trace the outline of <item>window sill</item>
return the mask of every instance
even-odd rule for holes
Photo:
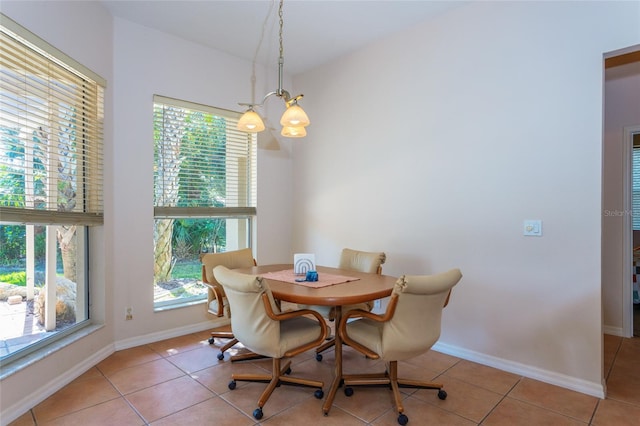
[[[42,348],[10,362],[1,364],[0,373],[0,381],[26,368],[60,350],[89,335],[105,326],[101,324],[88,324],[88,325],[72,333],[49,344]]]
[[[207,303],[207,300],[203,298],[200,298],[196,300],[187,300],[183,301],[160,304],[154,306],[154,312],[160,312],[183,308]]]

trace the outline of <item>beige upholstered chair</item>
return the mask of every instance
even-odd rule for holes
[[[217,317],[221,317],[225,316],[230,318],[231,314],[223,287],[217,281],[213,273],[213,269],[219,265],[223,265],[231,269],[253,267],[256,263],[250,248],[218,253],[204,253],[200,255],[200,260],[202,264],[202,281],[208,288],[207,312]],[[224,359],[224,352],[239,342],[234,336],[233,331],[213,331],[208,343],[213,344],[216,338],[226,339],[230,339],[228,343],[221,347],[220,352],[217,356],[219,360]],[[232,361],[247,359],[256,358],[255,354],[246,353],[233,356]]]
[[[367,252],[344,248],[341,253],[339,269],[350,270],[361,272],[382,274],[382,265],[386,260],[386,254],[383,252]],[[325,317],[333,321],[335,317],[334,308],[327,306],[313,306],[308,308],[318,311]],[[335,339],[332,338],[316,349],[316,360],[321,362],[323,352],[335,345]],[[374,302],[369,302],[360,304],[343,306],[343,313],[353,309],[362,309],[370,311],[373,309]]]
[[[272,358],[272,371],[270,375],[243,374],[233,374],[229,389],[235,389],[237,381],[269,381],[267,387],[259,398],[258,407],[253,413],[254,417],[259,420],[263,415],[262,408],[276,387],[282,384],[290,384],[317,387],[315,394],[316,398],[323,398],[323,382],[289,376],[291,360],[286,361],[282,366],[282,358],[291,357],[318,346],[326,337],[328,333],[326,323],[320,314],[311,310],[301,310],[281,312],[265,280],[258,276],[244,274],[230,270],[223,266],[218,266],[213,270],[217,280],[224,288],[231,307],[234,313],[231,318],[232,328],[237,339],[253,352]]]
[[[429,350],[440,337],[442,309],[448,304],[451,289],[458,283],[462,276],[460,270],[453,269],[447,272],[428,276],[403,276],[398,279],[384,315],[377,315],[365,310],[352,310],[343,316],[338,327],[338,332],[345,343],[372,359],[383,359],[387,364],[387,372],[377,374],[344,375],[345,394],[350,397],[353,393],[352,385],[380,385],[389,384],[393,392],[398,416],[398,424],[405,425],[409,419],[404,413],[399,387],[438,389],[438,398],[445,399],[447,395],[442,384],[417,381],[398,378],[398,367],[397,362],[417,356]],[[348,321],[355,318],[362,318],[355,321]]]

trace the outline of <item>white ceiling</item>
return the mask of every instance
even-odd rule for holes
[[[460,0],[350,0],[346,1],[330,0],[286,0],[284,6],[284,44],[285,72],[292,74],[303,72],[344,55],[380,38],[408,27],[469,2]],[[115,16],[229,53],[248,60],[256,59],[258,63],[275,65],[279,56],[278,39],[278,3],[271,0],[154,0],[102,0],[105,7]],[[264,29],[263,43],[259,43]]]

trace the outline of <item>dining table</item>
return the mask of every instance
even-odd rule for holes
[[[317,282],[304,281],[305,275],[294,275],[294,264],[270,264],[238,269],[238,272],[261,276],[267,280],[270,289],[275,299],[302,305],[313,305],[330,306],[334,308],[336,329],[335,337],[335,372],[332,384],[327,394],[322,408],[324,415],[328,415],[337,391],[342,384],[343,376],[342,353],[342,340],[336,328],[342,316],[342,307],[372,301],[390,296],[398,278],[375,273],[368,273],[322,266],[315,266],[319,277]]]

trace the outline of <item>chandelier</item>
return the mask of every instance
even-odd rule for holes
[[[264,122],[259,114],[255,111],[255,107],[262,107],[267,99],[272,96],[276,96],[282,99],[285,103],[286,108],[281,118],[280,123],[282,126],[281,136],[295,138],[307,136],[305,127],[310,124],[309,118],[302,108],[297,104],[298,100],[302,98],[303,94],[292,97],[288,92],[282,88],[283,82],[283,67],[284,63],[283,50],[283,0],[280,0],[279,7],[279,47],[278,70],[278,90],[267,93],[260,104],[250,103],[240,103],[238,104],[248,108],[238,121],[237,128],[242,131],[252,133],[262,132],[265,128]]]

